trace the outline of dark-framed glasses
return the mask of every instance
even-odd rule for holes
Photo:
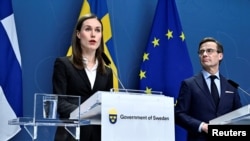
[[[198,51],[199,56],[200,55],[203,55],[205,51],[208,55],[210,55],[215,52],[220,53],[218,50],[210,48],[206,49],[202,49]]]

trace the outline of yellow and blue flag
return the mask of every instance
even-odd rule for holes
[[[0,21],[1,19],[0,26],[0,106],[1,110],[0,115],[0,141],[6,141],[10,139],[18,133],[21,129],[19,125],[8,125],[8,120],[14,119],[18,116],[22,116],[23,107],[22,102],[23,101],[22,94],[22,77],[21,58],[16,31],[14,16],[12,6],[12,0],[0,0]]]
[[[103,24],[103,30],[104,48],[104,52],[107,56],[111,62],[110,66],[113,72],[113,77],[114,87],[112,88],[119,88],[117,67],[116,66],[116,58],[115,53],[112,36],[112,31],[110,22],[110,18],[107,6],[106,0],[84,0],[82,6],[81,11],[79,17],[80,17],[88,13],[93,13],[98,16],[101,20]],[[67,56],[68,56],[72,54],[71,46],[68,51]]]
[[[150,93],[153,91],[161,91],[164,95],[174,97],[175,101],[177,99],[180,86],[182,80],[193,75],[193,69],[186,44],[184,31],[183,32],[176,5],[175,0],[158,0],[158,3],[156,9],[151,31],[150,37],[149,37],[146,49],[143,55],[143,60],[139,74],[140,78],[140,83],[139,85],[141,90],[145,90],[146,93]],[[186,131],[180,127],[176,125],[176,141],[182,141],[186,140]]]

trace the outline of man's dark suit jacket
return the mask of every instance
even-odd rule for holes
[[[176,123],[186,129],[188,133],[188,141],[207,141],[207,134],[198,132],[199,127],[202,121],[203,122],[209,123],[209,121],[217,117],[237,109],[241,107],[240,97],[238,93],[237,89],[228,83],[227,79],[220,74],[221,94],[219,104],[217,109],[209,90],[202,73],[197,74],[199,75],[194,76],[183,81],[179,92],[179,96],[177,100],[177,103],[175,107],[175,119]]]
[[[69,61],[68,57],[60,57],[56,59],[54,64],[53,79],[53,93],[57,94],[72,95],[81,96],[81,102],[83,102],[96,92],[99,91],[110,91],[111,88],[113,88],[113,77],[112,70],[106,66],[107,74],[102,74],[97,71],[96,79],[92,90],[91,85],[87,75],[84,69],[80,70],[73,66],[73,64]],[[100,126],[96,125],[96,126],[93,125],[89,126],[81,126],[80,131],[80,141],[100,141],[101,135],[101,130]],[[70,114],[77,106],[77,101],[69,100],[59,100],[58,105],[58,112],[61,119],[68,118]],[[74,140],[70,134],[62,127],[58,127],[56,132],[55,139],[57,141],[69,141]]]

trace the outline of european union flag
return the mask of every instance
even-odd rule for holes
[[[179,17],[176,5],[174,0],[159,0],[157,5],[153,22],[150,36],[147,45],[146,49],[143,56],[143,61],[141,65],[140,75],[140,89],[145,91],[146,93],[150,93],[153,91],[162,91],[164,95],[174,97],[175,101],[177,99],[181,82],[184,79],[189,77],[193,75],[193,69],[186,44],[185,39],[185,35],[182,29],[181,23]],[[176,126],[176,141],[182,141],[186,140],[186,131],[180,127]]]

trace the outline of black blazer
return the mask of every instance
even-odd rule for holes
[[[111,68],[105,67],[107,71],[107,73],[106,74],[102,74],[98,72],[97,71],[95,82],[92,90],[91,85],[87,75],[84,69],[80,70],[73,66],[74,65],[70,62],[68,57],[58,57],[60,58],[56,58],[54,65],[53,78],[53,93],[55,94],[70,95],[74,95],[81,96],[81,102],[83,102],[96,92],[99,91],[110,91],[111,88],[113,88],[113,76]],[[68,99],[69,100],[59,100],[58,103],[58,111],[60,118],[69,118],[70,113],[78,106],[76,101]],[[92,141],[91,137],[94,132],[100,132],[100,127],[97,127],[99,131],[94,131],[93,127],[89,127],[89,129],[87,129],[88,127],[89,126],[84,126],[85,129],[82,126],[80,130],[81,132],[81,140],[83,140],[83,138],[87,139],[88,141]],[[59,137],[58,140],[62,141],[67,140],[72,140],[70,134],[69,135],[65,129],[64,131],[64,127],[60,128],[60,126],[57,131],[56,138]],[[85,132],[83,134],[83,130],[86,130]]]
[[[243,105],[241,105],[240,97],[238,93],[237,89],[228,83],[227,79],[220,74],[221,94],[219,104],[217,108],[216,107],[207,85],[203,76],[201,72],[197,75],[183,81],[179,92],[179,96],[177,100],[177,103],[175,107],[175,117],[176,123],[188,130],[188,140],[205,141],[207,140],[205,133],[198,133],[198,129],[202,121],[203,122],[209,123],[210,120],[239,108]]]

